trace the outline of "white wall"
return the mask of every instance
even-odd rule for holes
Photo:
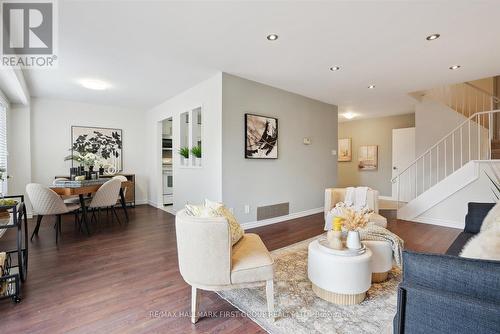
[[[149,196],[150,204],[157,207],[162,205],[161,137],[162,131],[162,120],[173,116],[173,174],[174,196],[174,210],[182,208],[186,203],[201,203],[206,198],[221,201],[222,197],[221,153],[222,147],[222,123],[221,119],[222,109],[222,74],[218,73],[214,77],[202,82],[157,106],[148,112],[146,129],[148,153],[148,171],[150,175],[149,184]],[[181,113],[194,109],[201,106],[202,110],[202,137],[203,159],[201,168],[186,168],[180,166],[180,157],[177,153],[180,141],[180,135],[179,126]]]
[[[439,225],[463,229],[465,224],[465,216],[467,212],[467,203],[472,202],[486,202],[490,203],[497,202],[492,190],[494,187],[487,177],[486,173],[495,180],[495,173],[500,176],[500,162],[496,161],[488,162],[476,161],[478,172],[477,179],[443,200],[413,220],[419,222]]]
[[[415,107],[415,123],[416,131],[415,136],[416,146],[415,150],[416,156],[419,156],[438,141],[463,122],[466,118],[461,114],[455,111],[447,106],[428,97],[423,97],[421,102],[417,103]]]
[[[146,147],[147,143],[145,137],[146,130],[145,111],[108,106],[53,99],[46,99],[32,98],[31,103],[31,170],[32,182],[47,184],[51,183],[55,175],[68,175],[71,162],[62,160],[70,153],[69,149],[71,145],[71,125],[84,126],[118,128],[123,130],[123,159],[124,173],[132,173],[136,175],[136,203],[141,204],[147,202],[148,172],[145,162],[146,158]],[[30,162],[25,160],[25,164]]]

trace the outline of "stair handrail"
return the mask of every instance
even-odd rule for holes
[[[496,109],[496,110],[477,112],[472,115],[462,122],[456,127],[443,137],[442,138],[414,160],[406,168],[393,178],[391,180],[392,183],[396,182],[396,181],[401,175],[407,171],[413,166],[423,157],[428,154],[435,148],[454,133],[477,116],[479,116],[485,114],[492,114],[500,112],[500,109]]]
[[[477,90],[481,92],[491,98],[492,98],[495,103],[500,103],[500,99],[496,96],[487,91],[482,88],[478,87],[475,85],[469,82],[465,82],[464,84]]]

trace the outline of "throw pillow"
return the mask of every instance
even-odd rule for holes
[[[207,199],[205,201],[205,207],[212,209],[216,213],[221,216],[225,217],[229,224],[231,236],[232,245],[236,244],[239,240],[243,237],[244,231],[240,224],[238,223],[236,218],[228,208],[224,204],[216,202],[211,201]]]
[[[216,217],[218,214],[214,212],[214,210],[203,205],[196,205],[186,204],[185,207],[185,211],[188,216],[198,217],[201,218],[205,218]]]
[[[460,255],[461,257],[481,259],[491,260],[495,260],[500,261],[500,217],[496,217],[498,218],[493,222],[493,227],[483,230],[475,236],[469,240],[463,249]]]
[[[497,203],[488,213],[486,217],[485,217],[481,226],[481,232],[488,229],[492,227],[496,224],[500,224],[500,222],[498,219],[500,216],[500,202],[497,202]]]

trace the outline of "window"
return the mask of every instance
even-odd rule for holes
[[[2,172],[5,180],[7,176],[7,153],[8,155],[7,146],[7,110],[4,104],[0,103],[0,172]],[[6,194],[7,192],[7,182],[1,182],[2,186],[0,190],[1,193]]]

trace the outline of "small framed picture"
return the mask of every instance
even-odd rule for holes
[[[377,170],[378,166],[378,145],[365,145],[364,146],[360,146],[358,155],[359,161],[358,167],[360,171],[361,170],[369,171],[370,170]]]
[[[338,140],[338,161],[341,162],[347,162],[352,161],[352,142],[351,138],[343,138]]]

